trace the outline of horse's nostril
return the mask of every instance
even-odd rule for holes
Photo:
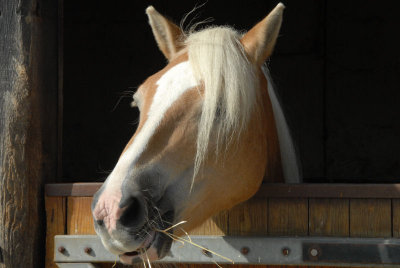
[[[140,197],[130,197],[129,199],[124,202],[123,203],[123,207],[124,211],[119,219],[120,224],[126,227],[134,227],[140,225],[144,221],[146,213],[146,209],[145,204]]]

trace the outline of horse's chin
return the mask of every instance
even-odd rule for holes
[[[129,252],[124,253],[119,255],[120,261],[125,264],[129,264],[142,263],[143,261],[147,263],[148,261],[152,262],[161,259],[167,255],[170,250],[172,242],[172,239],[166,235],[161,233],[156,233],[154,239],[146,249],[139,249],[135,251]]]
[[[152,262],[160,259],[160,258],[157,253],[157,249],[155,247],[151,247],[145,251],[147,252],[141,254],[134,252],[125,253],[119,256],[120,261],[124,264],[132,264],[145,262],[149,261]]]

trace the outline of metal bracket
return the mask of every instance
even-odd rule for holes
[[[380,265],[400,265],[400,239],[356,238],[336,238],[300,237],[296,238],[288,237],[264,237],[196,236],[191,236],[192,241],[210,250],[205,251],[189,244],[173,243],[170,254],[159,262],[166,263],[210,263],[229,264],[230,262],[210,252],[215,252],[230,259],[236,264],[270,264],[293,265],[352,265],[376,267]],[[95,235],[57,235],[55,239],[55,263],[66,263],[77,262],[81,263],[108,262],[114,262],[116,257],[104,248],[99,238]]]
[[[96,268],[99,266],[89,263],[57,263],[57,266],[60,268]]]

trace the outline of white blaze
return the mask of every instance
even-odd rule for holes
[[[139,158],[146,148],[147,144],[162,120],[166,112],[181,95],[189,89],[195,87],[197,83],[192,70],[190,63],[187,60],[173,67],[158,80],[156,84],[158,86],[148,113],[148,118],[140,131],[136,136],[133,142],[121,157],[108,179],[107,189],[110,187],[118,191],[125,176],[135,165]]]

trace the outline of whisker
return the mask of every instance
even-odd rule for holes
[[[149,258],[147,254],[147,250],[145,248],[144,250],[145,254],[147,259],[148,265],[149,268],[152,268],[152,266],[151,266]]]
[[[138,125],[140,120],[138,119],[135,120],[129,123],[130,125],[134,125],[134,126]]]
[[[119,93],[120,96],[116,103],[111,111],[112,112],[114,112],[119,104],[120,104],[121,100],[125,98],[133,98],[133,94],[136,92],[131,90],[127,90]],[[136,89],[139,87],[129,87],[127,88],[132,88]]]
[[[112,110],[111,108],[111,112],[114,112],[115,111],[117,107],[120,103],[122,99],[127,97],[129,96],[120,96],[113,108]]]
[[[139,253],[140,251],[140,256],[143,262],[143,264],[144,268],[147,268],[146,265],[145,261],[143,257],[143,253],[141,248],[140,250]]]

